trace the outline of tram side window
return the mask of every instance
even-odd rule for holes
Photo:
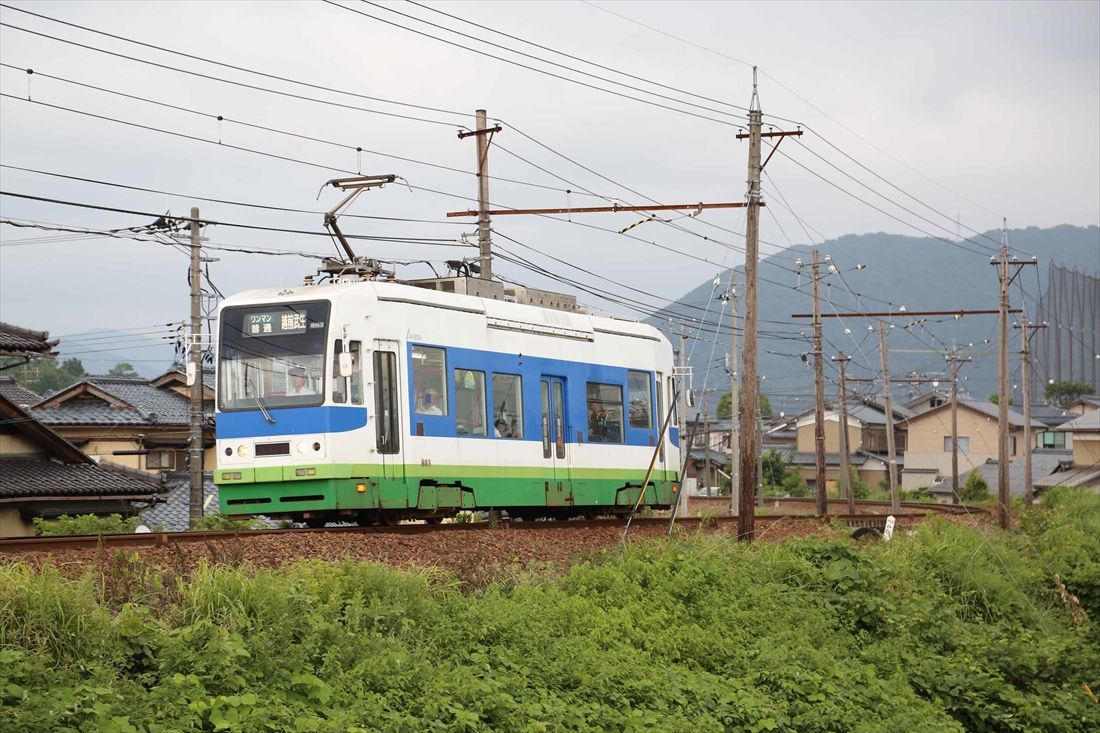
[[[334,343],[332,366],[332,400],[336,403],[345,403],[347,400],[347,379],[339,376],[339,360],[340,356],[343,351],[343,341],[337,338]]]
[[[487,432],[486,421],[485,372],[464,369],[454,369],[454,392],[456,423],[456,432],[460,435],[469,435],[486,436]]]
[[[623,443],[623,386],[588,382],[587,387],[588,433],[590,442]]]
[[[521,376],[515,375],[493,373],[492,380],[494,437],[513,438],[523,438],[522,383]]]
[[[447,401],[447,391],[445,385],[445,353],[443,349],[428,347],[412,346],[415,412],[424,415],[445,415],[449,413]]]
[[[350,402],[357,405],[363,404],[362,356],[361,341],[349,341],[349,350],[352,356],[352,374],[349,379],[349,383]]]
[[[650,374],[646,372],[634,371],[628,371],[629,424],[631,428],[652,428],[652,418],[651,387]]]

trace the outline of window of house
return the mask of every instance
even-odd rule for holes
[[[175,461],[175,452],[167,450],[157,450],[149,452],[146,456],[146,469],[174,470],[176,466]]]
[[[589,442],[623,443],[623,386],[588,382],[586,387]]]
[[[957,439],[959,452],[966,453],[970,453],[970,438],[967,436],[958,436]],[[944,452],[948,453],[952,452],[952,440],[950,435],[946,435],[943,439]]]
[[[1043,448],[1050,449],[1064,449],[1066,445],[1066,434],[1061,432],[1047,431],[1042,433],[1041,444]]]
[[[457,434],[483,436],[487,434],[485,387],[485,372],[463,369],[454,369],[454,402]]]
[[[492,412],[494,430],[493,437],[514,438],[523,438],[522,382],[521,377],[517,375],[493,373],[492,378],[493,407]]]
[[[412,348],[415,412],[424,415],[448,415],[447,391],[445,385],[445,353],[443,349],[429,347],[413,346]]]
[[[1017,455],[1017,436],[1010,436],[1010,455]]]
[[[634,371],[628,371],[629,423],[631,428],[652,428],[652,411],[650,374],[646,372]]]

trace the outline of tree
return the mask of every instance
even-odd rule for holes
[[[988,396],[988,400],[995,405],[999,405],[999,394],[991,394]],[[1008,403],[1010,406],[1014,404],[1014,399],[1010,395]]]
[[[115,377],[136,377],[140,376],[135,370],[132,364],[128,362],[119,362],[107,372],[108,376]]]
[[[960,490],[960,501],[965,502],[978,502],[986,500],[990,497],[990,492],[988,484],[982,477],[977,470],[972,470],[968,475],[966,480]]]
[[[779,487],[787,476],[787,464],[783,456],[774,450],[769,450],[761,455],[762,479],[763,485],[768,488]]]
[[[716,417],[719,419],[728,419],[732,417],[731,400],[731,393],[724,393],[720,399],[716,411]],[[773,415],[769,400],[767,396],[761,395],[759,399],[759,405],[760,415],[762,419],[771,419]]]
[[[1063,408],[1067,407],[1082,396],[1094,394],[1092,386],[1086,383],[1067,381],[1049,382],[1045,389],[1045,396],[1048,402]]]
[[[86,373],[80,359],[70,358],[60,362],[50,358],[37,358],[19,366],[8,369],[3,374],[11,376],[22,386],[40,395],[45,395],[66,388],[79,381]]]

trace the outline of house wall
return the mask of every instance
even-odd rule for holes
[[[33,524],[23,520],[17,508],[6,507],[0,509],[0,538],[19,537],[33,536],[35,534]]]
[[[85,427],[70,427],[61,426],[53,428],[58,434],[76,444],[93,459],[105,461],[128,468],[156,473],[161,469],[147,467],[146,455],[116,455],[114,451],[136,451],[142,448],[138,435],[143,433],[147,439],[175,441],[186,441],[189,435],[176,428],[170,431],[157,431],[142,427],[138,432],[129,427],[124,431],[117,428]],[[204,450],[204,468],[211,471],[216,464],[216,449],[212,446]],[[178,470],[186,470],[182,463]]]
[[[908,448],[905,454],[905,467],[910,468],[934,468],[942,475],[951,475],[951,452],[944,450],[943,439],[951,435],[950,410],[942,410],[933,414],[922,415],[908,421]],[[982,464],[988,459],[997,459],[999,455],[997,420],[980,413],[961,407],[958,411],[958,437],[970,437],[970,452],[959,450],[959,472],[963,473]],[[1012,455],[1023,455],[1023,432],[1021,428],[1009,432],[1017,439],[1017,449]],[[1039,430],[1033,430],[1033,439],[1037,438]]]
[[[825,447],[826,453],[840,454],[840,435],[839,420],[835,419],[830,420],[827,416],[824,427]],[[798,452],[811,453],[815,452],[814,424],[811,422],[797,428],[796,448]],[[848,445],[850,454],[856,451],[862,443],[860,427],[849,422],[848,429]]]
[[[42,448],[22,435],[17,433],[12,433],[0,432],[0,455],[38,455],[42,453]]]
[[[1100,433],[1075,433],[1073,448],[1073,462],[1075,467],[1081,468],[1093,466],[1100,466]]]

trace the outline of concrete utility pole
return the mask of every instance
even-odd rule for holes
[[[897,464],[892,403],[892,391],[890,382],[887,340],[887,330],[888,326],[884,321],[880,321],[879,328],[880,351],[883,374],[883,387],[888,457],[888,466],[891,500],[891,509],[896,515],[900,510],[900,494],[898,485]]]
[[[740,375],[742,386],[738,411],[740,425],[754,427],[742,434],[739,448],[740,490],[739,539],[750,542],[754,537],[755,516],[753,502],[758,476],[757,466],[758,442],[755,428],[758,413],[757,348],[757,277],[759,242],[760,177],[762,171],[785,136],[801,136],[802,131],[770,131],[762,134],[762,115],[757,92],[757,68],[753,67],[753,90],[749,115],[749,132],[736,135],[738,140],[749,138],[745,278],[745,294],[743,364]],[[761,139],[766,138],[779,138],[767,160],[761,165]]]
[[[191,237],[190,252],[190,285],[191,307],[190,332],[190,357],[194,372],[194,378],[191,386],[189,416],[190,420],[189,456],[190,481],[189,518],[193,526],[203,515],[204,482],[203,477],[203,394],[201,296],[201,230],[198,207],[192,207],[191,212],[190,233]]]
[[[703,407],[703,427],[704,449],[704,495],[709,497],[711,494],[712,475],[710,463],[710,434],[709,409],[707,395],[708,390],[704,388],[702,391]]]
[[[1008,414],[1009,405],[1007,343],[1007,324],[1009,311],[1009,287],[1024,265],[1036,265],[1038,260],[1023,261],[1009,258],[1007,224],[1006,219],[1003,224],[1003,237],[999,258],[991,258],[991,263],[998,266],[1000,290],[999,313],[999,360],[998,425],[999,429],[998,476],[998,496],[999,522],[1002,529],[1007,529],[1010,521],[1009,512],[1009,472],[1010,450]],[[1010,278],[1009,272],[1009,265],[1017,267],[1016,273]]]
[[[737,331],[737,298],[736,283],[731,269],[729,292],[731,311],[731,338],[729,358],[731,385],[730,419],[731,423],[730,457],[731,477],[731,503],[730,512],[731,516],[739,515],[740,498],[739,483],[739,458],[740,428],[738,412],[739,401]]]
[[[676,398],[678,402],[679,432],[679,446],[682,454],[681,458],[682,472],[680,479],[680,510],[687,517],[689,497],[684,485],[686,474],[686,468],[690,459],[690,449],[692,441],[688,435],[687,426],[687,420],[688,404],[687,400],[688,388],[686,340],[685,329],[681,324],[679,331],[678,373],[675,380],[676,388]]]
[[[848,420],[846,404],[847,395],[846,388],[846,366],[850,359],[842,352],[836,357],[832,357],[832,361],[837,362],[839,366],[839,388],[840,392],[838,405],[839,431],[840,485],[842,495],[846,497],[848,505],[848,514],[855,514],[855,502],[851,482],[851,470],[848,440]]]
[[[1025,457],[1024,492],[1026,504],[1030,506],[1034,502],[1033,481],[1031,422],[1030,346],[1031,336],[1037,331],[1046,327],[1046,324],[1030,325],[1025,312],[1021,317],[1018,327],[1021,331],[1021,377],[1024,418],[1024,445]]]
[[[972,361],[970,357],[960,358],[957,349],[953,349],[947,357],[951,367],[952,380],[951,403],[951,442],[952,464],[952,500],[954,504],[960,504],[959,487],[957,410],[958,402],[958,370],[960,362]]]
[[[998,357],[999,361],[998,418],[999,435],[998,446],[998,510],[1000,526],[1006,530],[1009,525],[1009,481],[1008,476],[1010,455],[1009,442],[1007,369],[1007,325],[1009,302],[1009,293],[1007,227],[1005,226],[1003,244],[1000,252],[999,273],[1000,294],[999,305],[999,332]]]
[[[828,513],[826,477],[826,460],[824,414],[824,383],[821,316],[819,287],[820,271],[819,251],[815,248],[812,253],[813,301],[813,343],[815,398],[815,424],[814,428],[815,444],[815,488],[817,512],[821,517]]]
[[[475,110],[475,131],[460,131],[458,135],[459,139],[471,136],[476,137],[477,172],[478,186],[478,229],[480,278],[492,280],[491,223],[489,212],[489,193],[488,152],[493,134],[502,130],[500,125],[487,129],[487,112],[483,109]]]

